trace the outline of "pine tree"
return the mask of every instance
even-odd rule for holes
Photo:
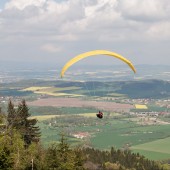
[[[8,128],[12,128],[15,127],[15,123],[17,122],[15,122],[17,118],[16,111],[14,108],[14,105],[10,99],[8,103],[7,116],[7,126]]]
[[[74,169],[74,158],[75,156],[73,152],[71,151],[67,142],[67,140],[64,135],[65,134],[61,134],[61,137],[60,142],[58,146],[58,151],[57,149],[58,153],[59,165],[58,169],[61,170],[69,170]]]
[[[46,167],[48,167],[48,169],[57,169],[59,166],[58,154],[57,149],[58,151],[58,145],[55,143],[54,143],[50,145],[47,150],[46,155]]]
[[[22,140],[20,135],[16,130],[10,129],[8,130],[7,128],[7,131],[1,136],[0,137],[0,169],[22,169],[22,158],[24,155],[24,149],[23,140]],[[10,142],[13,141],[15,142]],[[11,132],[12,130],[12,134]]]
[[[18,118],[17,126],[16,127],[20,132],[25,143],[25,145],[26,147],[30,145],[33,142],[38,142],[40,137],[40,130],[38,126],[35,126],[37,122],[37,120],[35,119],[29,119],[30,115],[31,116],[29,112],[29,109],[26,104],[25,100],[22,100],[22,101],[18,106],[17,112]]]
[[[66,138],[65,138],[64,134],[60,134],[61,136],[60,143],[58,144],[54,143],[47,149],[46,156],[46,165],[47,169],[67,170],[83,170],[84,168],[83,169],[84,158],[83,158],[81,150],[77,148],[77,149],[74,150],[70,148]]]
[[[24,167],[23,169],[26,170],[32,170],[30,169],[39,170],[46,170],[49,168],[45,167],[45,156],[46,158],[45,152],[43,148],[40,143],[33,143],[26,149],[25,150],[25,154],[23,160],[22,160]]]

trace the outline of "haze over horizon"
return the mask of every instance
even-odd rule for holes
[[[26,62],[30,63],[49,64],[55,65],[60,64],[63,66],[63,64],[76,55],[90,50],[103,49],[116,52],[131,60],[134,65],[144,64],[159,65],[170,65],[170,52],[169,48],[170,44],[170,4],[168,0],[142,0],[144,1],[136,0],[80,0],[31,0],[27,1],[23,0],[0,0],[0,47],[1,51],[0,60],[6,62],[10,61],[23,63]],[[93,63],[99,65],[104,64],[108,64],[112,63],[118,65],[122,63],[117,60],[106,59],[102,56],[98,58],[85,60],[82,64],[89,64]]]

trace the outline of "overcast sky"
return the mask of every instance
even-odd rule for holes
[[[163,64],[170,65],[170,0],[0,0],[0,60],[11,61],[24,61],[39,63],[45,62],[50,63],[62,64],[76,55],[90,50],[103,49],[117,52],[132,61],[135,65],[142,64]],[[100,60],[94,60],[95,63],[102,64],[103,62],[103,58]],[[105,59],[104,64],[110,63],[110,59]],[[115,59],[114,63],[119,64],[119,62]]]

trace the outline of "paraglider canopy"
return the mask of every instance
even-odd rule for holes
[[[124,62],[131,68],[134,73],[136,73],[136,70],[132,63],[127,59],[119,54],[117,54],[117,53],[105,50],[95,50],[87,52],[86,52],[78,55],[67,62],[62,69],[61,74],[60,73],[61,78],[63,77],[68,68],[78,61],[88,57],[99,55],[104,55],[117,58]]]

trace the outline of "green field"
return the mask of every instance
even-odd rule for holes
[[[59,110],[61,113],[68,114],[79,114],[90,113],[94,113],[95,112],[96,114],[96,109],[90,108],[84,108],[70,107],[72,108],[68,107],[61,107],[63,108],[59,108]]]
[[[31,110],[34,114],[39,119],[39,123],[42,133],[42,141],[45,146],[49,145],[51,142],[58,141],[60,132],[65,131],[68,136],[68,141],[71,145],[71,146],[87,144],[95,148],[102,149],[109,149],[113,146],[118,149],[127,146],[134,152],[138,152],[143,155],[150,159],[158,160],[170,158],[170,149],[167,149],[170,142],[170,125],[141,125],[137,124],[139,118],[135,117],[129,117],[125,114],[123,115],[119,113],[105,113],[105,117],[101,120],[96,118],[96,109],[84,108],[74,108],[64,107],[60,108],[50,107],[32,107]],[[71,132],[89,132],[91,136],[90,139],[78,139],[73,137],[68,134]],[[70,115],[75,115],[83,117],[82,119],[86,120],[86,125],[77,124],[80,117],[75,117],[74,123],[69,126],[69,119],[64,119]],[[54,115],[62,115],[61,120],[58,125],[63,125],[61,126],[51,126],[48,122],[55,122]],[[49,119],[46,124],[42,122],[47,119]]]
[[[165,138],[170,135],[169,129],[170,127],[170,125],[152,126],[139,126],[134,123],[129,123],[125,121],[120,121],[116,120],[115,123],[106,126],[102,128],[102,132],[97,134],[96,135],[92,140],[94,145],[99,148],[104,149],[111,146],[114,146],[118,148],[121,148],[123,145],[128,143],[131,146],[137,145],[156,140],[160,138]]]
[[[156,140],[152,142],[145,143],[140,145],[136,145],[130,148],[135,152],[139,152],[148,157],[154,159],[165,159],[170,158],[170,146],[169,148],[170,141],[170,137],[167,138]]]
[[[92,113],[96,113],[97,111],[96,109],[90,108],[83,108],[79,109],[81,108],[71,107],[72,108],[66,107],[57,108],[55,107],[45,106],[39,107],[35,106],[31,106],[30,108],[30,112],[32,116],[36,116],[49,115],[65,115],[69,114],[67,115],[72,114],[82,114],[87,113],[85,114]]]
[[[87,117],[90,121],[88,126],[86,125],[68,127],[66,126],[70,124],[63,124],[63,127],[53,127],[43,123],[42,121],[38,122],[42,131],[42,140],[45,146],[49,144],[49,143],[54,141],[58,141],[59,137],[59,133],[62,131],[69,132],[67,131],[80,132],[88,132],[91,134],[90,141],[83,139],[84,140],[74,138],[68,135],[68,140],[72,147],[73,146],[79,144],[83,144],[87,143],[95,148],[104,149],[109,149],[113,146],[118,149],[128,145],[129,149],[130,149],[134,152],[138,152],[143,155],[150,159],[158,160],[162,159],[166,159],[170,158],[170,149],[168,148],[170,141],[170,125],[144,125],[146,126],[139,125],[133,122],[128,119],[114,118],[114,113],[109,119],[108,117],[102,120],[98,119],[91,114],[95,114],[90,112],[91,110],[84,109],[80,115]],[[73,110],[69,110],[73,113],[75,113],[75,107]],[[94,125],[90,125],[92,121]],[[68,109],[66,108],[63,110],[65,111]]]
[[[170,159],[170,153],[164,153],[151,151],[136,149],[132,149],[132,152],[136,153],[140,153],[140,154],[145,156],[147,158],[151,160],[165,160]]]
[[[141,125],[137,124],[140,118],[134,117],[129,117],[125,114],[123,115],[119,113],[105,113],[105,117],[101,120],[96,118],[96,109],[88,108],[78,108],[72,107],[74,108],[64,107],[60,108],[50,107],[32,107],[30,111],[33,111],[33,115],[39,115],[38,119],[40,120],[39,124],[42,132],[42,141],[45,146],[49,145],[51,142],[58,141],[60,132],[63,131],[67,132],[67,133],[71,131],[76,132],[89,132],[91,136],[90,139],[78,139],[73,137],[68,134],[68,142],[72,145],[70,146],[81,145],[86,144],[95,148],[102,149],[109,149],[113,146],[118,149],[127,146],[134,152],[138,152],[143,155],[150,159],[157,160],[167,159],[170,158],[170,150],[168,146],[170,142],[170,125]],[[46,117],[48,119],[52,118],[54,120],[54,115],[61,115],[64,117],[68,115],[73,115],[82,116],[86,119],[90,120],[88,125],[81,125],[69,127],[66,127],[70,124],[66,122],[68,120],[63,119],[62,124],[63,122],[63,127],[53,127],[43,123]],[[75,122],[80,119],[75,118]]]

